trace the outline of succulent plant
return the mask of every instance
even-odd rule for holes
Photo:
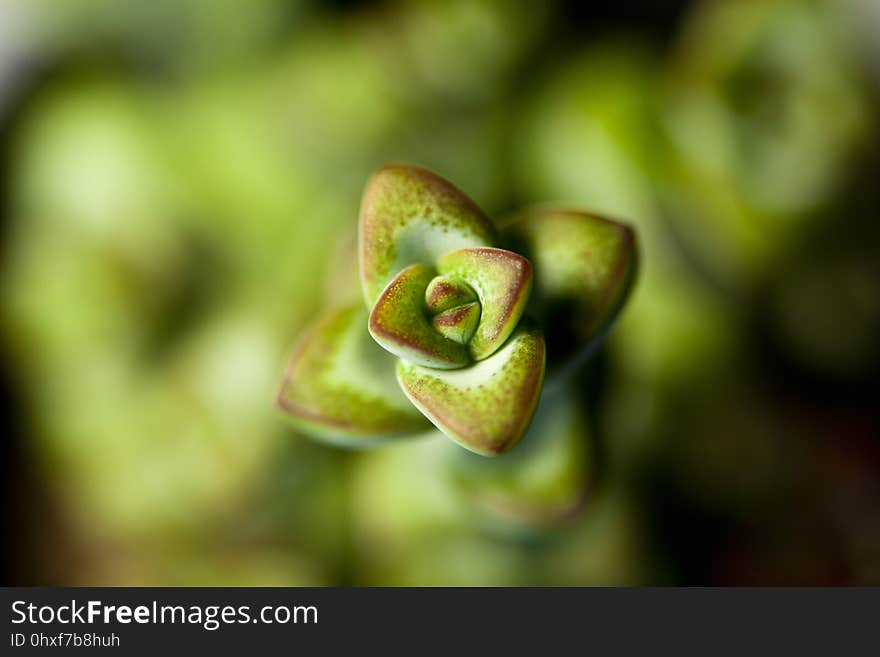
[[[545,377],[560,382],[603,337],[625,301],[634,278],[636,257],[634,233],[629,227],[591,214],[550,207],[527,210],[501,225],[495,225],[473,201],[451,183],[432,172],[410,165],[386,165],[374,173],[365,188],[359,224],[359,271],[365,303],[331,310],[300,338],[287,365],[277,400],[282,411],[302,431],[330,442],[351,446],[368,446],[424,432],[433,425],[466,449],[489,457],[507,452],[520,440],[528,428],[545,385]]]

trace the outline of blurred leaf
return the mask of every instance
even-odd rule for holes
[[[586,502],[593,475],[593,452],[588,425],[575,400],[568,393],[542,398],[528,432],[516,450],[503,458],[488,460],[463,452],[448,462],[448,475],[462,495],[467,509],[481,518],[487,525],[507,531],[534,531],[569,522]]]
[[[555,367],[578,363],[584,351],[591,348],[603,337],[626,300],[635,276],[637,257],[634,232],[627,226],[593,215],[572,211],[545,209],[524,212],[504,227],[505,240],[530,259],[535,269],[535,290],[529,308],[541,321],[547,332],[549,358]]]
[[[327,440],[357,446],[367,446],[379,441],[416,432],[428,425],[401,393],[394,378],[394,358],[373,342],[366,330],[367,320],[366,312],[358,306],[330,312],[318,321],[299,341],[288,364],[278,396],[278,404],[292,422],[308,433]]]

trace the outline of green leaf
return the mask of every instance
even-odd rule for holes
[[[386,165],[375,172],[367,184],[362,203],[360,219],[360,261],[362,286],[368,305],[372,305],[386,286],[404,267],[414,264],[433,265],[442,254],[464,247],[492,245],[496,240],[496,232],[492,223],[473,201],[451,183],[429,171],[410,165]]]
[[[539,331],[520,328],[499,351],[492,356],[469,367],[456,370],[437,370],[423,367],[404,361],[398,363],[397,374],[400,385],[413,404],[445,434],[464,447],[478,454],[493,456],[506,452],[518,442],[528,427],[541,392],[545,365],[545,348],[543,336]]]
[[[352,307],[330,312],[319,320],[298,342],[288,363],[277,398],[277,404],[294,425],[311,435],[336,443],[367,446],[382,440],[425,430],[429,425],[401,392],[394,377],[394,358],[375,343],[365,329],[366,313],[359,303]]]
[[[455,487],[468,500],[468,507],[493,524],[516,529],[541,528],[564,522],[572,517],[583,507],[592,479],[592,454],[589,425],[574,397],[566,391],[561,394],[542,398],[529,429],[517,448],[503,459],[483,459],[461,450],[449,463],[447,473]]]
[[[369,331],[375,341],[391,353],[417,364],[432,368],[449,369],[463,367],[470,361],[467,346],[449,339],[435,329],[427,315],[425,305],[425,293],[428,285],[435,276],[435,271],[426,265],[416,264],[406,268],[389,283],[376,302],[369,318]]]
[[[515,253],[501,249],[481,247],[460,249],[444,255],[437,261],[437,270],[444,276],[462,279],[476,292],[482,307],[479,324],[469,344],[471,354],[476,361],[492,355],[512,333],[525,309],[532,283],[532,267],[527,259]]]
[[[447,338],[463,345],[467,344],[476,330],[480,320],[481,307],[478,302],[472,302],[467,304],[449,309],[435,315],[432,319],[432,323],[435,329]]]
[[[529,308],[539,319],[547,334],[549,363],[553,365],[574,361],[579,353],[585,352],[604,336],[629,294],[636,273],[637,255],[634,230],[627,226],[589,213],[552,209],[536,209],[521,215],[505,227],[504,238],[507,245],[528,257],[534,266],[534,286]]]
[[[477,300],[477,296],[472,289],[463,282],[439,276],[431,281],[426,291],[425,305],[429,312],[436,314]]]

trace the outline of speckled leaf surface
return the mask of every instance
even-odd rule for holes
[[[352,446],[367,446],[395,436],[406,435],[423,430],[430,426],[401,392],[394,375],[394,357],[375,343],[366,331],[366,312],[359,303],[355,306],[328,313],[303,335],[290,357],[277,398],[277,405],[294,425],[327,441]]]
[[[414,405],[444,433],[464,447],[476,453],[488,456],[500,455],[512,448],[527,430],[541,392],[545,363],[545,348],[543,336],[538,330],[519,328],[506,344],[491,357],[464,369],[444,371],[427,368],[404,361],[398,363],[397,374],[401,387]]]
[[[532,284],[532,267],[527,259],[515,253],[501,249],[481,247],[460,249],[444,255],[437,261],[437,269],[445,277],[462,279],[476,292],[482,307],[480,322],[469,344],[471,356],[477,361],[492,355],[514,330],[526,306]]]
[[[437,276],[429,283],[425,297],[425,305],[429,312],[436,314],[477,300],[477,295],[466,283],[441,276]]]
[[[523,214],[506,227],[503,235],[505,244],[528,257],[534,268],[534,286],[529,307],[539,320],[547,333],[549,359],[551,363],[572,359],[604,334],[628,296],[637,266],[637,255],[634,232],[630,227],[592,214],[554,209],[538,209]]]
[[[425,293],[428,285],[435,276],[434,269],[425,265],[416,264],[406,268],[388,284],[379,297],[369,317],[369,332],[379,344],[393,354],[417,364],[434,368],[447,369],[463,367],[471,361],[465,344],[449,339],[435,329],[427,315],[425,307]]]
[[[406,266],[418,263],[432,265],[442,254],[465,247],[494,245],[498,237],[492,223],[473,201],[450,182],[427,170],[409,165],[386,165],[375,172],[367,184],[362,201],[359,230],[361,282],[367,303],[372,305],[392,278]]]
[[[481,305],[477,302],[472,302],[467,304],[448,309],[439,313],[432,318],[432,323],[435,329],[447,338],[465,346],[473,335],[479,325],[481,313]]]

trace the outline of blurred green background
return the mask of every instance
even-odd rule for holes
[[[421,0],[376,3],[263,0],[0,0],[0,376],[2,380],[3,575],[5,584],[140,585],[342,585],[880,584],[880,137],[880,5],[872,0],[640,1],[612,3]],[[285,354],[300,330],[322,309],[357,295],[353,243],[361,188],[372,170],[389,159],[423,165],[454,181],[496,218],[529,203],[557,201],[627,220],[639,229],[643,263],[636,291],[606,345],[571,387],[577,417],[548,411],[536,419],[533,440],[490,464],[461,461],[460,449],[437,435],[374,451],[348,452],[316,444],[285,426],[272,404]],[[535,497],[563,505],[565,513],[544,514]]]

